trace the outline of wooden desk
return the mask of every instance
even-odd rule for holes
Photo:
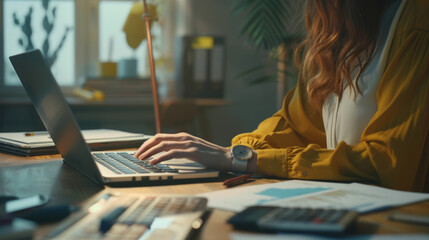
[[[143,186],[136,186],[124,188],[108,187],[104,189],[94,184],[86,178],[66,165],[62,164],[61,157],[56,155],[33,157],[21,157],[0,153],[0,195],[15,195],[19,197],[27,196],[40,193],[49,196],[52,202],[59,202],[77,205],[91,200],[95,195],[103,193],[105,191],[116,191],[126,193],[138,193],[151,195],[174,194],[194,194],[223,189],[222,181],[222,177],[217,181],[205,183],[193,183],[177,185]],[[359,217],[356,229],[356,234],[393,234],[416,233],[424,233],[429,234],[429,227],[422,225],[416,225],[390,221],[386,218],[390,212],[398,210],[404,212],[425,214],[429,216],[429,201],[425,201],[420,203],[380,212],[366,214]],[[225,222],[234,213],[220,210],[215,210],[209,219],[201,234],[201,239],[229,239],[229,233],[234,230]],[[41,238],[55,227],[55,224],[41,226],[37,229],[36,234],[37,238]],[[271,179],[259,179],[241,186],[257,184],[277,182],[279,180]]]

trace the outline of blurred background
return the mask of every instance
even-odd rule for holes
[[[281,107],[281,101],[286,91],[296,83],[296,71],[292,63],[293,51],[303,35],[302,18],[304,1],[208,0],[148,0],[149,8],[153,22],[151,26],[155,64],[161,105],[161,116],[164,132],[186,131],[227,147],[235,135],[254,130],[262,120],[271,116]],[[155,135],[155,126],[151,95],[147,41],[141,17],[142,5],[140,1],[124,0],[0,0],[0,132],[45,130],[8,60],[9,56],[36,48],[41,50],[56,79],[60,85],[82,129],[108,128]]]

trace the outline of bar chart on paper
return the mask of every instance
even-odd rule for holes
[[[305,188],[293,188],[289,189],[277,188],[269,188],[256,193],[256,195],[260,195],[262,197],[270,197],[268,198],[264,198],[258,201],[258,204],[264,204],[272,202],[274,202],[277,200],[281,200],[279,201],[286,199],[315,193],[319,193],[319,192],[331,190],[333,188],[319,187],[307,187]]]
[[[230,189],[207,193],[200,195],[208,198],[210,207],[239,212],[245,209],[246,207],[254,205],[266,205],[286,207],[332,208],[341,209],[349,209],[361,212],[366,212],[409,203],[429,199],[429,194],[413,193],[409,192],[397,191],[384,188],[354,183],[350,184],[340,183],[332,183],[309,181],[292,180],[282,182]]]
[[[380,198],[380,196],[373,195],[369,194],[365,194],[348,190],[338,189],[331,189],[331,191],[327,191],[316,195],[307,196],[302,198],[294,199],[282,199],[279,201],[273,201],[269,203],[272,204],[288,207],[298,207],[321,208],[331,208],[348,209],[355,210],[361,212],[365,212],[365,210],[373,207],[377,204],[375,200]]]

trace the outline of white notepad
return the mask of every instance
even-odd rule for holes
[[[35,135],[26,136],[26,132],[7,132],[5,133],[0,133],[0,150],[3,151],[28,156],[32,155],[51,154],[58,153],[55,145],[50,136],[47,132],[30,132]],[[125,148],[137,147],[152,136],[147,135],[116,130],[104,129],[97,129],[95,130],[83,130],[83,135],[86,141],[93,150],[101,150]]]

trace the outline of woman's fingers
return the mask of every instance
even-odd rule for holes
[[[211,169],[217,169],[223,171],[227,171],[230,167],[231,161],[230,161],[227,153],[229,152],[226,148],[219,147],[216,149],[209,149],[206,147],[202,147],[206,149],[203,149],[199,144],[194,147],[187,148],[183,149],[173,149],[158,155],[149,161],[150,164],[156,164],[176,158],[185,158],[199,163]]]
[[[136,152],[134,156],[134,157],[139,158],[144,152],[153,147],[164,141],[184,141],[190,138],[192,136],[191,135],[184,133],[180,133],[176,134],[157,134],[153,137],[144,142]]]
[[[143,143],[137,151],[135,157],[141,160],[150,158],[150,157],[155,156],[150,161],[151,164],[155,164],[176,158],[184,158],[198,162],[209,168],[223,170],[227,170],[231,161],[228,149],[209,142],[186,133],[179,133],[177,134],[157,134],[152,138]]]
[[[142,154],[138,156],[138,159],[142,160],[150,157],[161,152],[168,151],[175,149],[186,149],[191,147],[194,146],[193,142],[189,140],[185,140],[187,141],[163,141],[145,150]]]
[[[160,163],[164,161],[170,160],[174,158],[186,158],[192,160],[198,159],[195,155],[197,151],[197,149],[195,148],[189,148],[185,149],[174,149],[157,156],[153,159],[148,162],[151,164],[156,164]]]

